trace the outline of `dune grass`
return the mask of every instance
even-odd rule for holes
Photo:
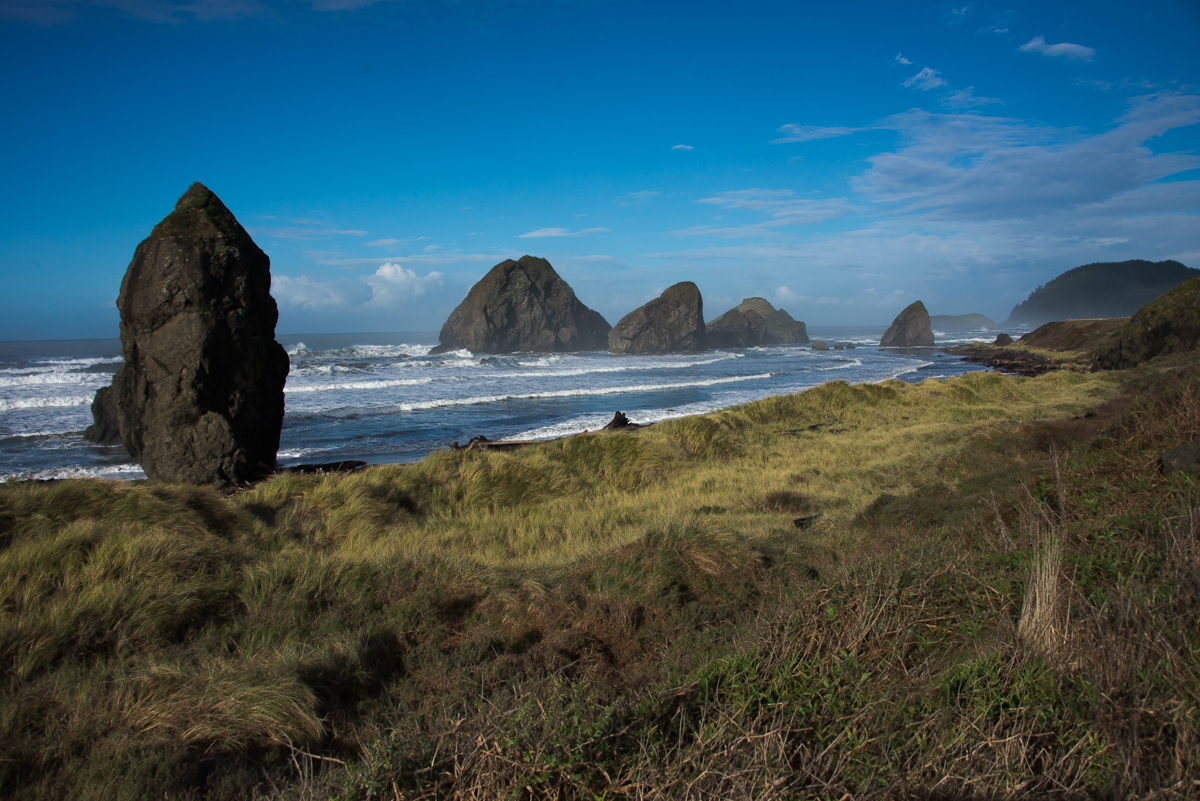
[[[838,383],[637,431],[587,434],[510,452],[439,452],[418,463],[325,477],[283,474],[237,494],[144,482],[69,481],[0,487],[0,795],[16,798],[650,798],[1131,797],[1188,798],[1200,788],[1200,500],[1195,477],[1160,475],[1154,461],[1165,448],[1200,436],[1200,369],[1115,374],[1051,373],[1032,380],[982,372],[916,385]]]

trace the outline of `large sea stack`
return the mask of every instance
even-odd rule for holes
[[[442,326],[439,346],[433,349],[434,354],[463,349],[478,353],[602,351],[606,346],[610,326],[599,313],[589,308],[577,299],[574,292],[545,259],[525,255],[519,261],[507,260],[493,267],[471,290]]]
[[[1143,363],[1157,356],[1196,350],[1200,345],[1200,276],[1185,281],[1157,299],[1142,307],[1116,335],[1111,343],[1097,352],[1094,361],[1094,369],[1124,369]]]
[[[929,315],[923,303],[918,300],[903,310],[894,320],[883,336],[880,343],[881,347],[930,347],[935,344]]]
[[[807,337],[805,323],[795,320],[783,309],[776,310],[769,302],[762,298],[745,298],[742,303],[706,325],[708,348],[736,348],[775,344],[806,344],[811,340]]]
[[[703,317],[703,301],[699,290],[693,282],[682,282],[668,288],[660,296],[622,318],[608,335],[609,352],[616,354],[631,354],[638,355],[702,351],[706,350],[706,328]]]
[[[269,260],[216,195],[200,183],[194,183],[137,249],[123,280],[118,301],[124,363],[114,378],[120,433],[128,451],[150,478],[204,484],[235,484],[258,478],[274,469],[284,411],[284,384],[290,367],[286,351],[273,339],[278,307],[270,294]]]

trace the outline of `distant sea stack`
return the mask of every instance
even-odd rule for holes
[[[1200,344],[1200,277],[1189,279],[1137,311],[1132,318],[1115,336],[1111,344],[1097,351],[1093,365],[1094,369],[1124,369],[1143,363],[1157,356],[1196,350]]]
[[[930,315],[931,326],[934,330],[949,333],[994,329],[999,327],[996,323],[984,315],[976,313],[957,315]]]
[[[637,355],[703,351],[707,349],[702,297],[694,282],[682,282],[668,288],[660,296],[622,318],[607,336],[610,353]]]
[[[1155,262],[1143,260],[1131,260],[1117,263],[1093,263],[1069,270],[1034,290],[1026,300],[1014,307],[1006,324],[1038,326],[1046,322],[1070,319],[1129,317],[1146,304],[1187,280],[1200,275],[1200,270],[1191,269],[1174,260]]]
[[[736,348],[775,344],[806,344],[811,340],[807,337],[805,323],[795,320],[783,309],[776,310],[769,302],[762,298],[745,298],[742,303],[706,325],[708,348]]]
[[[918,300],[903,310],[895,319],[883,336],[880,343],[880,347],[930,347],[934,345],[934,338],[928,313],[923,303]]]
[[[284,385],[289,369],[288,355],[273,337],[278,315],[270,290],[269,260],[216,195],[200,183],[194,183],[138,247],[124,277],[117,303],[124,363],[114,378],[120,432],[127,450],[152,479],[223,485],[258,479],[275,468],[284,408]]]
[[[442,326],[439,346],[433,349],[434,354],[463,349],[478,353],[500,354],[525,351],[538,352],[565,352],[603,350],[607,345],[610,326],[598,312],[593,311],[577,299],[574,292],[545,259],[526,255],[518,261],[507,260],[493,267],[471,290]]]

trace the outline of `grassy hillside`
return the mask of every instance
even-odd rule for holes
[[[279,476],[238,494],[143,482],[66,481],[0,487],[0,796],[15,798],[670,798],[1111,797],[1187,798],[1200,786],[1200,553],[1197,479],[1156,471],[1162,449],[1200,436],[1200,369],[1051,374],[1033,380],[980,372],[941,382],[824,387],[632,432],[585,435],[508,453],[441,452],[417,463],[331,477]]]

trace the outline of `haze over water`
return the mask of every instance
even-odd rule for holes
[[[279,337],[291,360],[279,457],[280,465],[359,459],[372,463],[408,462],[482,434],[492,440],[549,438],[601,428],[621,409],[633,422],[648,423],[722,408],[773,395],[792,393],[829,381],[876,382],[892,378],[911,381],[945,377],[980,368],[934,349],[879,350],[880,328],[810,330],[813,339],[855,342],[856,350],[815,352],[808,346],[773,346],[657,356],[612,356],[606,353],[484,355],[460,351],[430,357],[437,333],[299,335]],[[0,343],[0,480],[81,476],[140,479],[145,476],[120,446],[96,446],[81,439],[91,420],[90,404],[97,389],[109,384],[122,362],[118,340],[60,340]],[[996,330],[937,336],[939,346],[995,338]]]

